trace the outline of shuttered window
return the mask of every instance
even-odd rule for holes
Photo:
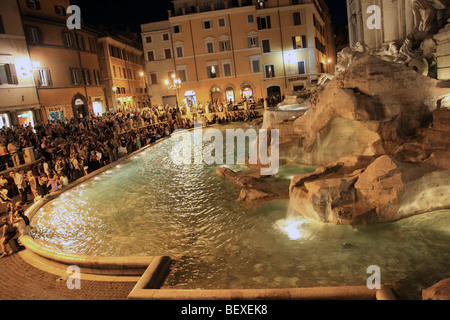
[[[47,87],[52,85],[52,83],[50,71],[48,68],[41,68],[37,69],[35,74],[38,86],[41,87]]]
[[[5,84],[16,85],[18,84],[18,80],[15,65],[13,64],[2,64],[4,65],[0,65],[0,85]]]

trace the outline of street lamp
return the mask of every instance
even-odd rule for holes
[[[170,89],[176,90],[176,105],[178,108],[178,90],[181,86],[181,80],[177,78],[176,78],[175,74],[172,74],[170,80],[165,80],[165,83],[168,87]]]

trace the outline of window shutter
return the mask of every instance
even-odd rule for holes
[[[261,22],[261,18],[259,17],[257,17],[257,22],[258,30],[261,30],[262,29]]]
[[[268,16],[266,17],[267,23],[267,28],[270,29],[271,29],[271,23],[270,16]]]
[[[44,39],[42,31],[40,28],[35,28],[37,29],[38,39],[38,43],[43,43],[43,39]]]
[[[10,78],[10,84],[18,84],[18,79],[15,66],[14,64],[8,64],[4,66],[6,66],[8,70],[8,74]]]
[[[296,37],[294,35],[292,38],[292,43],[294,51],[296,49],[297,49]]]
[[[51,74],[49,69],[47,69],[45,70],[47,78],[48,86],[52,86],[52,81]]]
[[[305,35],[302,35],[302,48],[307,48],[306,37]]]
[[[39,10],[41,9],[40,2],[41,1],[35,1],[36,9]]]
[[[75,85],[75,70],[71,68],[69,68],[69,72],[71,84],[74,85]]]

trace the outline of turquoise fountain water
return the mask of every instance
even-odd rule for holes
[[[32,221],[32,234],[37,240],[65,251],[90,255],[111,256],[138,255],[167,255],[178,258],[178,263],[166,282],[166,287],[187,288],[263,288],[338,285],[346,284],[365,285],[368,276],[366,268],[374,264],[381,268],[383,283],[410,277],[415,289],[419,288],[435,278],[439,280],[450,275],[448,269],[450,258],[450,212],[446,210],[417,216],[394,223],[363,227],[357,229],[347,226],[324,225],[306,220],[297,213],[290,212],[287,200],[270,201],[259,205],[238,202],[239,190],[215,172],[219,165],[174,165],[169,157],[174,143],[169,139],[149,148],[118,166],[70,190],[40,209]],[[277,175],[266,180],[276,188],[285,188],[287,194],[290,179],[293,175],[313,171],[313,167],[286,165],[281,167]],[[238,171],[247,170],[244,166],[234,165],[229,168]]]

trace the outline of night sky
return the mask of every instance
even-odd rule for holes
[[[171,0],[71,0],[71,4],[80,6],[82,16],[86,23],[94,25],[102,25],[105,27],[113,26],[120,30],[126,30],[128,26],[132,32],[140,33],[140,24],[164,20],[168,19],[167,10],[171,8]],[[333,23],[338,26],[347,24],[346,0],[325,0],[329,7],[332,17]]]

